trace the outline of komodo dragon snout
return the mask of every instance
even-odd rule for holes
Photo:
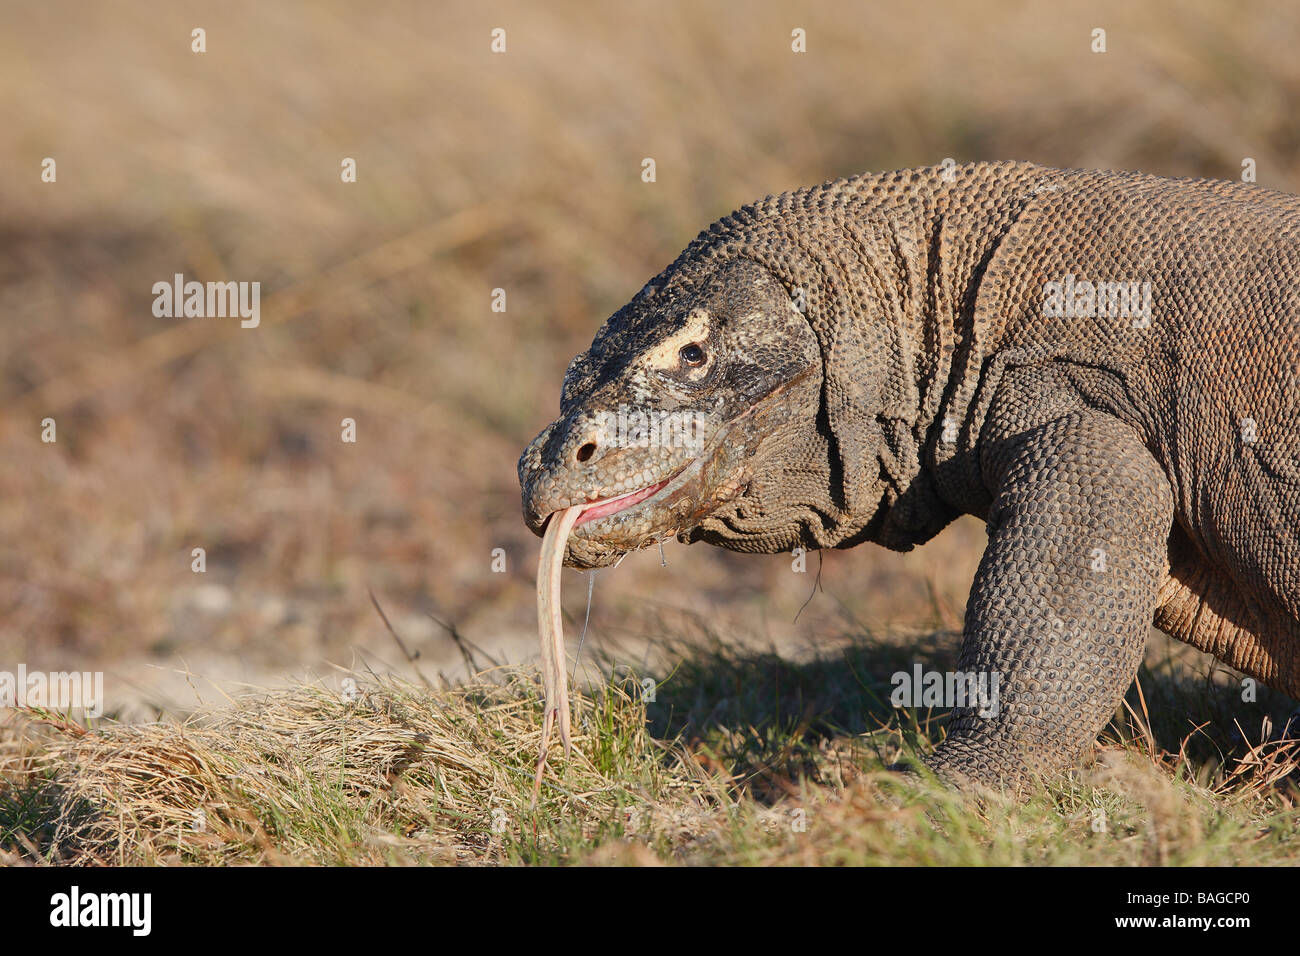
[[[737,259],[724,263],[695,288],[658,289],[652,282],[605,326],[588,350],[573,360],[564,379],[560,418],[543,430],[521,455],[519,469],[526,523],[540,535],[551,515],[579,502],[597,502],[584,511],[568,543],[565,564],[589,569],[616,563],[624,554],[676,535],[685,539],[705,526],[762,506],[760,490],[779,481],[774,471],[810,430],[822,378],[818,341],[790,293],[768,270],[749,260]]]

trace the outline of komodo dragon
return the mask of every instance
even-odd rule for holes
[[[1000,675],[1001,701],[993,717],[959,707],[928,765],[952,785],[1014,788],[1069,767],[1088,749],[1134,679],[1151,624],[1282,692],[1300,693],[1300,197],[1224,181],[1169,179],[1131,172],[1063,170],[1007,161],[863,175],[767,198],[716,222],[606,323],[564,376],[560,417],[530,444],[518,462],[526,522],[539,535],[553,514],[586,503],[563,556],[572,568],[597,568],[671,535],[750,553],[849,547],[868,540],[902,552],[926,541],[961,513],[986,519],[989,539],[969,599],[959,664],[962,671]]]

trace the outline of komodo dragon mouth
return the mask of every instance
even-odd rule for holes
[[[581,507],[568,538],[560,544],[564,563],[580,568],[593,568],[617,564],[627,553],[647,547],[687,530],[710,509],[702,475],[711,448],[706,450],[684,461],[673,462],[665,476],[640,487],[610,495],[587,491],[555,499],[555,508],[541,501],[529,522],[539,534],[545,534],[565,511],[575,507]]]
[[[637,491],[626,493],[613,497],[591,500],[587,502],[581,515],[575,523],[575,528],[607,516],[620,513],[648,500],[667,487],[674,478],[681,474],[682,469],[669,478],[659,481]],[[554,514],[547,518],[548,524]]]
[[[589,501],[582,515],[576,523],[576,527],[606,516],[624,511],[652,497],[667,486],[671,479],[665,479],[637,491],[610,498]]]

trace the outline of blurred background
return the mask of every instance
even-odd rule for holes
[[[426,673],[463,674],[463,655],[432,614],[478,648],[478,662],[536,657],[534,578],[539,541],[522,526],[515,463],[524,444],[556,414],[562,371],[604,320],[713,219],[764,195],[863,171],[991,158],[1235,179],[1253,157],[1261,186],[1300,188],[1300,17],[1293,3],[725,3],[696,0],[644,3],[4,3],[0,24],[0,669],[105,670],[109,706],[128,716],[180,711],[225,690],[368,666],[409,675],[410,667],[369,602],[372,590]],[[817,555],[795,574],[789,556],[736,556],[702,545],[638,554],[596,578],[588,647],[635,660],[662,641],[709,634],[795,652],[863,627],[905,635],[956,628],[985,535],[968,519],[908,556],[870,546],[827,554],[814,600]],[[235,318],[155,318],[152,285],[179,273],[192,280],[261,282],[261,326],[244,330]],[[571,653],[585,612],[586,579],[566,571]],[[45,417],[57,421],[57,444],[39,440]],[[356,419],[356,444],[340,441],[342,419]],[[343,158],[356,159],[356,183],[340,181]],[[41,182],[43,158],[56,159],[57,182]],[[206,549],[206,573],[191,571],[193,548]],[[492,29],[505,29],[506,53],[491,52]],[[191,52],[193,29],[206,30],[206,53]],[[791,51],[793,29],[806,30],[806,53]],[[643,158],[656,160],[656,182],[641,181]],[[1094,28],[1106,30],[1106,53],[1092,53]],[[506,312],[492,312],[493,289],[506,290]]]

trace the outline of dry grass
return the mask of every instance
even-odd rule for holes
[[[526,674],[492,675],[439,696],[392,679],[372,678],[351,694],[317,685],[247,698],[237,708],[174,724],[115,726],[88,731],[26,713],[3,757],[7,779],[41,818],[38,836],[11,829],[7,835],[32,858],[59,863],[312,863],[341,864],[502,862],[520,855],[550,857],[565,852],[560,836],[613,826],[621,807],[649,805],[675,813],[674,842],[684,846],[709,828],[702,809],[712,788],[703,775],[661,755],[629,717],[639,708],[618,688],[579,704],[582,745],[559,779],[548,778],[538,810],[530,811],[528,799],[539,736],[540,706]]]
[[[1139,719],[1114,727],[1092,765],[1020,803],[996,797],[964,798],[923,779],[901,778],[882,769],[903,755],[924,753],[942,736],[943,716],[888,709],[861,669],[889,651],[867,640],[800,663],[721,646],[681,658],[648,704],[638,676],[622,668],[619,678],[598,683],[576,705],[574,758],[553,760],[536,807],[530,799],[543,702],[535,673],[495,668],[465,685],[436,691],[373,674],[356,685],[314,685],[246,697],[236,706],[171,724],[82,726],[29,710],[10,720],[0,735],[0,851],[12,862],[55,864],[409,864],[592,863],[1137,865],[1294,863],[1300,844],[1300,737],[1228,744],[1226,768],[1188,758],[1187,737],[1175,753],[1141,744],[1166,736]],[[647,728],[667,728],[672,736],[656,739]]]

